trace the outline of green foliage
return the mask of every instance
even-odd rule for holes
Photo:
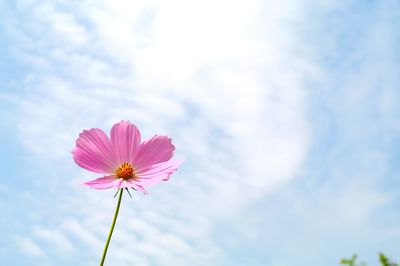
[[[382,253],[380,253],[379,256],[380,261],[382,266],[399,266],[399,264],[393,262],[389,262],[391,261]]]
[[[353,266],[366,266],[366,264],[367,263],[363,262],[359,264],[357,262],[357,255],[355,254],[354,253],[351,259],[342,259],[340,262],[340,264],[344,265]]]
[[[357,260],[357,256],[358,255],[354,254],[351,259],[341,259],[340,262],[341,265],[356,266],[366,266],[368,265],[364,262],[358,263]],[[382,266],[400,266],[399,264],[392,262],[382,253],[379,253],[379,258],[381,265]]]

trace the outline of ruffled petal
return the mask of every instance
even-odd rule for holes
[[[150,139],[143,142],[140,146],[133,163],[137,170],[143,169],[159,163],[165,162],[172,158],[175,148],[175,147],[172,143],[171,139],[166,136],[156,135]]]
[[[138,150],[141,140],[141,136],[139,131],[136,126],[132,124],[128,121],[121,121],[113,126],[111,130],[111,143],[114,157],[119,165],[120,164],[126,162],[132,162],[135,155]]]
[[[112,173],[116,167],[115,160],[113,159],[110,140],[107,136],[102,130],[95,128],[89,130],[85,130],[81,133],[76,141],[76,148],[72,152],[74,161],[81,167],[94,172],[99,173]]]
[[[152,166],[142,170],[142,171],[135,174],[136,178],[132,180],[136,184],[142,186],[148,186],[156,184],[161,182],[162,181],[168,181],[173,172],[175,172],[181,163],[180,161],[172,161],[172,160],[167,162],[156,164]]]
[[[111,188],[116,186],[115,185],[119,182],[119,179],[116,178],[116,176],[107,176],[99,178],[83,183],[83,184],[95,189],[99,189],[99,190]]]

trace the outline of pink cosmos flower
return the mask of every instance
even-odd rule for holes
[[[76,141],[76,148],[72,151],[74,161],[81,167],[93,172],[104,174],[105,176],[83,183],[88,186],[97,189],[120,188],[131,188],[147,193],[144,187],[168,180],[172,173],[176,171],[180,163],[179,161],[171,160],[175,147],[167,136],[162,136],[156,135],[145,141],[141,142],[141,135],[136,126],[128,121],[121,121],[113,126],[111,130],[110,139],[101,129],[93,128],[89,130],[84,130]]]

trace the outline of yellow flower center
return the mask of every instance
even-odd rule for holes
[[[120,178],[124,179],[126,180],[134,177],[134,170],[133,166],[129,163],[123,163],[117,168],[116,173],[117,177]]]

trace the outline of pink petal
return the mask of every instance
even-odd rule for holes
[[[112,173],[116,167],[115,162],[112,156],[111,143],[107,136],[102,130],[95,128],[89,130],[85,130],[81,133],[76,141],[76,148],[72,152],[74,161],[81,167],[94,172],[101,173]]]
[[[114,186],[114,187],[119,188],[133,188],[134,190],[141,191],[145,194],[149,194],[148,193],[141,185],[135,183],[133,179],[126,180],[120,179]]]
[[[164,174],[153,177],[155,178],[147,179],[143,179],[137,178],[139,179],[134,179],[134,183],[139,186],[146,187],[154,185],[159,183],[163,181],[167,181],[172,173],[168,174]]]
[[[100,189],[98,190],[111,188],[115,186],[115,184],[119,182],[119,178],[118,180],[115,176],[104,176],[106,177],[97,178],[97,179],[86,182],[84,184],[92,188],[98,189]]]
[[[138,185],[145,186],[148,186],[156,184],[162,181],[167,181],[172,174],[174,172],[175,172],[181,163],[182,162],[176,161],[169,161],[162,163],[156,164],[152,166],[142,170],[142,172],[140,172],[136,173],[136,179],[132,180]]]
[[[141,136],[139,131],[136,126],[132,124],[128,121],[121,121],[113,126],[111,130],[111,143],[114,156],[118,164],[126,162],[132,162],[135,155],[138,150],[141,140]]]
[[[161,174],[167,172],[171,172],[171,173],[177,170],[177,169],[181,164],[181,162],[177,160],[171,160],[169,161],[152,165],[148,167],[137,170],[135,174],[137,177],[144,178],[151,178],[155,175]]]
[[[139,171],[142,169],[149,167],[154,164],[165,162],[169,160],[173,155],[175,147],[172,143],[171,139],[166,136],[160,136],[156,135],[148,140],[143,142],[140,146],[133,163],[136,169]]]

